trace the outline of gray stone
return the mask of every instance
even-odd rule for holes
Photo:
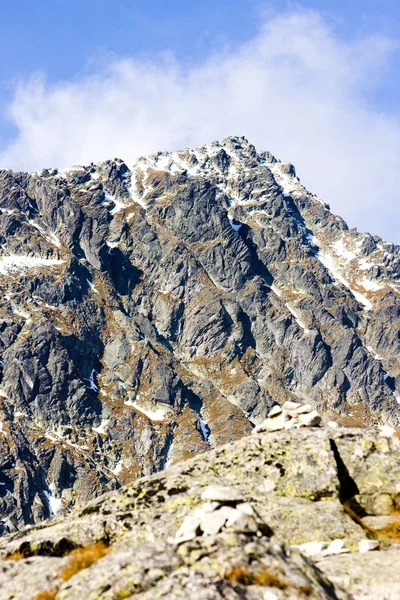
[[[383,485],[387,495],[397,499],[400,444],[397,438],[384,438],[376,431],[321,428],[307,428],[247,437],[191,459],[96,498],[65,516],[0,538],[0,599],[25,600],[27,588],[35,595],[52,589],[60,600],[84,597],[89,600],[136,596],[140,598],[182,598],[202,594],[221,599],[220,590],[228,597],[239,590],[243,597],[255,600],[267,590],[281,598],[289,597],[325,599],[376,598],[384,599],[388,591],[395,597],[398,576],[394,573],[399,553],[394,540],[379,533],[380,552],[359,553],[360,548],[371,547],[368,529],[351,518],[341,503],[344,493],[362,497],[373,509],[376,489]],[[99,547],[104,549],[93,562],[66,581],[62,577],[63,570],[81,553],[91,554]],[[302,551],[316,561],[323,574],[301,555]],[[354,479],[353,489],[348,481],[349,473]],[[274,485],[263,488],[265,481],[272,481]],[[300,551],[289,547],[300,544]]]
[[[206,514],[201,518],[200,527],[205,535],[214,535],[220,532],[228,520],[230,521],[232,513],[236,510],[232,508],[227,506],[223,506],[212,513]]]
[[[303,413],[298,415],[298,420],[300,424],[300,425],[308,427],[315,427],[321,424],[322,419],[321,417],[316,410],[311,412]]]
[[[380,544],[379,540],[365,539],[367,540],[360,540],[359,545],[358,543],[359,552],[362,553],[368,552],[379,549]]]
[[[276,417],[277,416],[282,414],[282,408],[278,405],[276,405],[272,407],[268,414],[268,418]]]
[[[226,525],[227,528],[230,528],[239,533],[256,533],[258,530],[258,526],[255,518],[242,510],[238,509],[233,509],[230,513],[227,520]]]
[[[347,554],[339,556],[328,557],[316,563],[327,577],[338,585],[345,588],[357,600],[397,600],[400,596],[400,576],[398,566],[400,554],[398,550]]]
[[[243,496],[239,489],[229,486],[209,486],[202,492],[201,496],[203,500],[215,502],[239,502],[243,501]]]

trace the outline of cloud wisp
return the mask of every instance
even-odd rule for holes
[[[279,158],[293,162],[304,184],[328,203],[353,226],[381,235],[390,241],[400,242],[400,211],[397,194],[400,171],[400,120],[396,116],[383,114],[369,101],[397,47],[391,40],[376,36],[354,41],[342,41],[317,13],[300,11],[275,17],[265,22],[256,37],[239,47],[221,50],[190,68],[169,57],[116,59],[89,75],[71,82],[47,84],[43,76],[37,75],[18,84],[9,112],[9,117],[17,128],[17,136],[0,154],[0,165],[7,168],[33,170],[48,166],[64,167],[73,164],[84,164],[116,156],[129,160],[142,154],[197,145],[232,135],[244,135],[260,149],[270,150]]]

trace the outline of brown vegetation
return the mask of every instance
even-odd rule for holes
[[[275,575],[266,570],[263,566],[258,566],[255,568],[245,564],[239,564],[227,568],[223,574],[224,579],[231,582],[247,586],[255,585],[259,586],[268,587],[284,590],[292,586]],[[308,597],[312,592],[312,587],[305,585],[303,586],[296,586],[296,591]]]
[[[20,560],[25,558],[29,555],[22,552],[19,550],[16,551],[10,554],[5,557],[5,560]]]
[[[247,565],[243,564],[232,566],[226,569],[223,575],[223,578],[233,583],[237,583],[248,586],[255,585],[269,587],[274,587],[278,589],[287,589],[289,585],[274,575],[270,573],[261,567],[258,567],[254,569]]]
[[[39,592],[34,596],[33,600],[55,600],[56,596],[56,591],[50,588]]]
[[[60,572],[59,577],[65,581],[69,580],[74,575],[84,569],[88,568],[95,562],[104,556],[110,551],[110,547],[102,541],[92,545],[82,548],[78,548],[72,551],[69,555],[69,560]]]
[[[400,540],[400,519],[389,523],[383,527],[378,529],[371,529],[372,532],[379,536],[381,536],[395,540]]]

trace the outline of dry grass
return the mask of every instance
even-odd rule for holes
[[[27,557],[29,555],[24,553],[18,550],[10,554],[5,557],[5,560],[21,560]]]
[[[367,534],[372,534],[373,537],[379,536],[399,541],[400,539],[400,515],[399,510],[395,509],[392,514],[394,515],[398,515],[399,519],[388,523],[384,527],[378,528],[374,528],[367,525],[362,518],[351,504],[351,500],[344,503],[343,507],[346,513],[351,517],[353,521],[360,525]]]
[[[394,521],[390,523],[379,529],[372,529],[371,527],[371,532],[377,534],[375,535],[381,536],[395,540],[400,541],[400,520]]]
[[[353,503],[352,499],[342,502],[342,506],[346,514],[355,522],[362,527],[365,531],[369,532],[370,531],[367,525],[363,522],[362,517],[363,515],[359,514],[360,512],[358,505]]]
[[[39,592],[34,596],[33,600],[55,600],[56,596],[56,591],[50,588]]]
[[[269,587],[284,590],[290,588],[294,588],[299,593],[307,597],[311,595],[313,590],[312,590],[311,586],[306,585],[300,586],[294,586],[284,581],[277,576],[271,573],[261,566],[254,568],[245,564],[240,564],[229,567],[224,571],[222,578],[230,582],[248,586],[255,585],[265,587]]]
[[[78,572],[89,567],[104,556],[110,551],[110,547],[102,541],[92,545],[82,548],[78,548],[72,551],[69,555],[69,560],[60,572],[59,576],[62,580],[67,581]]]
[[[261,567],[254,569],[247,565],[237,565],[227,568],[223,575],[223,578],[233,583],[238,583],[246,586],[255,585],[267,587],[274,587],[281,590],[289,588],[288,584]]]

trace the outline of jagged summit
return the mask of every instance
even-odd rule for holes
[[[301,184],[292,165],[278,162],[269,152],[258,152],[245,138],[233,137],[197,149],[158,153],[132,162],[117,159],[63,170],[47,169],[31,174],[0,170],[0,355],[1,361],[0,406],[0,517],[10,529],[42,519],[142,475],[240,437],[265,418],[272,406],[290,400],[310,401],[326,418],[354,425],[399,424],[400,408],[397,399],[399,364],[400,250],[377,237],[348,229],[344,221]]]

